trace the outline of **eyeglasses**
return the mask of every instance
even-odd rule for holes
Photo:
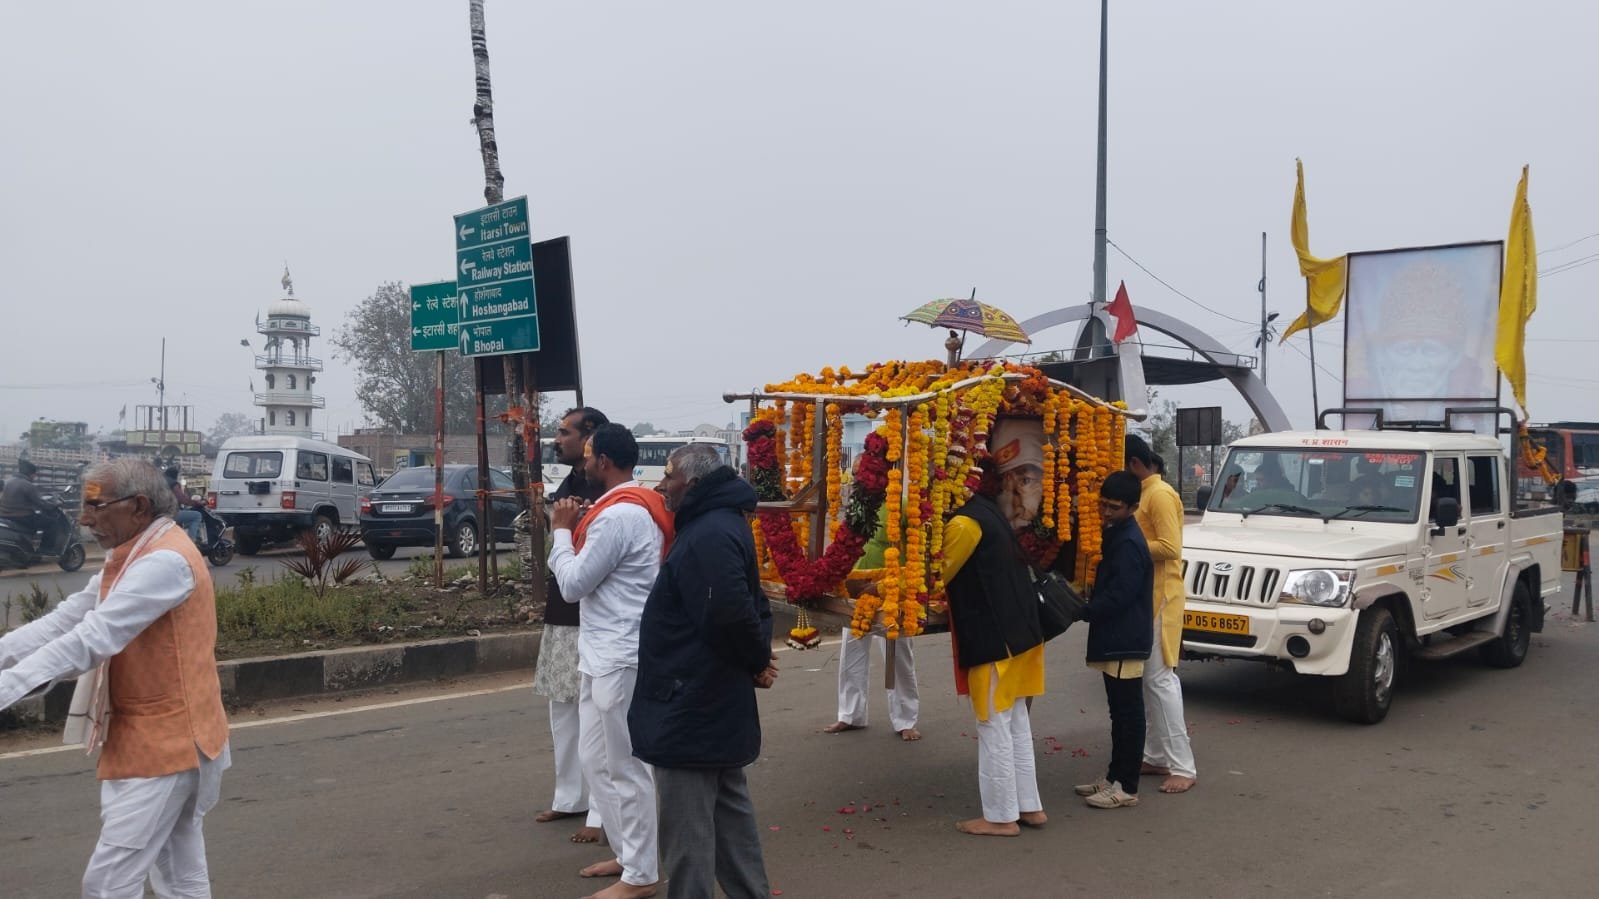
[[[136,498],[139,495],[135,494],[122,497],[114,500],[102,501],[94,501],[86,500],[82,504],[85,509],[93,511],[97,513],[107,507]]]

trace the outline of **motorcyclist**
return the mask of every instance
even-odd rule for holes
[[[41,550],[54,544],[55,537],[57,510],[44,499],[32,480],[38,469],[31,461],[24,459],[17,462],[17,474],[6,480],[0,492],[0,517],[10,520],[27,533],[43,532],[42,546],[35,548]]]
[[[201,534],[203,520],[201,514],[198,510],[204,501],[198,498],[190,496],[179,479],[180,471],[177,466],[170,466],[164,470],[164,474],[177,502],[179,509],[174,516],[174,522],[183,528],[197,545],[203,542]]]

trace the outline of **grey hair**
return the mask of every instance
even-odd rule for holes
[[[725,466],[713,445],[705,443],[692,443],[675,450],[669,457],[673,469],[689,482],[700,480],[718,469]]]
[[[84,473],[83,482],[98,482],[107,492],[112,494],[111,499],[137,495],[146,497],[150,502],[154,517],[171,516],[177,511],[176,498],[163,473],[152,464],[137,458],[119,458],[94,464]]]

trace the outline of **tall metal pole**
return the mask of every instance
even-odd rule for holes
[[[1260,281],[1258,287],[1261,297],[1261,328],[1259,341],[1261,374],[1263,384],[1267,379],[1267,355],[1269,343],[1269,322],[1267,308],[1267,275],[1266,271],[1267,257],[1267,233],[1262,231],[1262,267]]]
[[[1313,422],[1319,421],[1319,401],[1317,369],[1315,355],[1314,328],[1317,323],[1309,301],[1309,283],[1307,279],[1306,288],[1306,307],[1310,314],[1307,319],[1311,326],[1305,329],[1309,340],[1309,348],[1313,409]]]
[[[436,358],[435,415],[436,420],[434,464],[435,471],[434,502],[435,541],[434,572],[435,586],[443,588],[444,524],[443,499],[445,414],[444,389],[446,370],[445,351],[437,351]]]
[[[164,402],[165,382],[165,354],[166,340],[163,336],[162,342],[160,368],[160,374],[158,382],[158,394],[160,429],[162,433],[159,439],[164,442],[167,428],[167,420],[166,407]]]
[[[1101,0],[1101,23],[1099,57],[1098,130],[1095,237],[1093,304],[1103,304],[1106,300],[1107,200],[1107,95],[1108,69],[1108,0]]]

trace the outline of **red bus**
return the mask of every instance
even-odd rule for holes
[[[1546,451],[1545,463],[1562,480],[1584,488],[1586,479],[1599,479],[1599,422],[1558,421],[1545,424],[1529,425],[1528,436],[1531,446]],[[1547,483],[1545,477],[1522,458],[1517,460],[1517,477],[1523,496],[1539,501],[1556,502],[1555,485]]]

